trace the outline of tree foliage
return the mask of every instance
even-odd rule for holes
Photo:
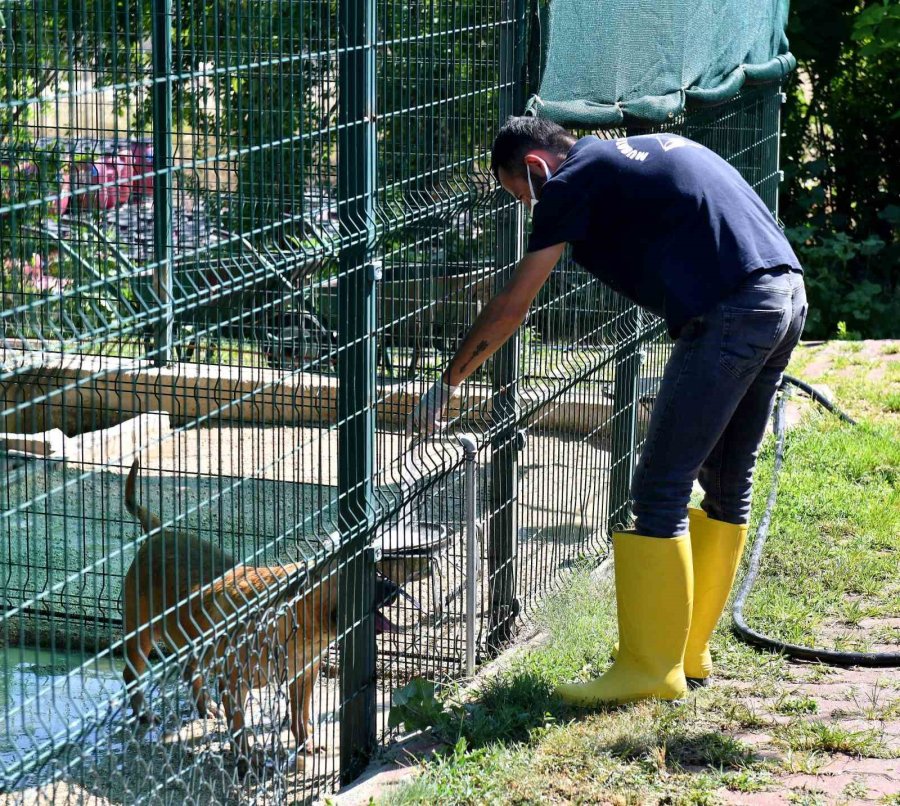
[[[846,0],[793,0],[788,34],[799,65],[788,86],[789,100],[784,123],[785,137],[782,158],[787,180],[782,197],[782,219],[806,269],[810,306],[806,337],[831,337],[841,329],[869,337],[897,336],[900,331],[900,163],[900,98],[895,81],[900,73],[900,6],[896,0],[853,2]]]
[[[900,5],[897,0],[793,0],[789,36],[800,66],[789,82],[782,154],[787,181],[782,197],[782,218],[806,268],[811,305],[807,336],[831,337],[841,321],[849,331],[874,336],[897,335],[900,319],[900,105],[895,81],[900,72]],[[338,55],[341,44],[337,0],[174,0],[172,87],[178,157],[197,164],[178,173],[179,180],[207,193],[208,208],[219,206],[224,226],[284,243],[308,243],[306,207],[325,197],[335,184]],[[418,221],[414,242],[431,243],[425,230],[445,231],[449,220],[477,200],[481,190],[473,168],[496,124],[495,50],[487,7],[473,0],[444,3],[393,0],[379,6],[377,72],[379,221]],[[0,161],[6,201],[22,189],[13,186],[16,162],[38,163],[34,156],[15,154],[32,146],[36,111],[71,93],[74,76],[91,77],[90,92],[112,87],[117,108],[126,115],[128,134],[151,132],[151,0],[109,0],[65,4],[66,13],[51,13],[61,5],[47,0],[0,0]],[[54,188],[56,163],[43,159],[49,170],[37,186]]]
[[[174,0],[172,26],[172,108],[178,157],[198,164],[178,173],[177,178],[207,192],[208,207],[223,212],[222,225],[247,233],[302,242],[305,206],[322,205],[336,182],[339,56],[342,45],[337,0]],[[491,133],[478,129],[494,123],[496,64],[490,7],[473,0],[446,3],[394,1],[378,5],[377,38],[378,179],[386,215],[403,218],[450,215],[447,210],[473,196],[471,162],[482,153]],[[26,152],[33,139],[30,127],[38,109],[52,107],[54,94],[68,104],[70,72],[89,78],[90,85],[81,89],[80,104],[97,103],[94,93],[113,86],[117,110],[127,122],[121,135],[152,132],[152,0],[107,0],[68,4],[71,14],[48,14],[47,0],[0,0],[4,34],[0,46],[0,141]],[[60,131],[62,137],[84,133]]]

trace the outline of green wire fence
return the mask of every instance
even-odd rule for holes
[[[449,436],[410,447],[404,435],[405,416],[521,255],[525,220],[516,202],[500,193],[487,168],[493,135],[504,118],[525,108],[530,30],[524,0],[412,3],[393,0],[0,0],[0,244],[3,338],[0,379],[3,392],[0,657],[0,801],[289,802],[311,800],[354,776],[378,742],[387,741],[390,693],[416,675],[444,681],[465,672],[465,485],[460,430],[475,434],[478,451],[476,628],[479,658],[507,646],[531,608],[579,559],[605,557],[609,525],[628,520],[628,482],[668,348],[662,327],[566,261],[553,273],[520,333],[467,383],[453,409]],[[716,108],[686,114],[666,128],[698,138],[734,162],[774,210],[777,188],[779,89],[763,84]],[[133,511],[125,505],[125,481],[137,458]],[[146,698],[144,710],[131,707],[138,688]]]

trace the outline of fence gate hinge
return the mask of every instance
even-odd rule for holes
[[[366,559],[372,563],[377,563],[382,559],[383,553],[383,547],[380,539],[366,547],[365,551],[367,555]]]
[[[383,279],[383,265],[381,260],[374,260],[369,262],[366,266],[367,279],[371,282],[377,282]]]
[[[517,429],[515,436],[515,443],[517,451],[523,451],[527,446],[527,438],[528,434],[527,429]]]

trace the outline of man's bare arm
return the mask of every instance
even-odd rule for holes
[[[451,361],[443,376],[444,380],[452,386],[458,386],[475,371],[508,340],[522,323],[530,306],[562,254],[565,244],[559,244],[536,252],[529,253],[521,260],[500,292],[489,301],[479,315]]]

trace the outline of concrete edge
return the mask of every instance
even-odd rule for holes
[[[337,421],[338,378],[309,372],[286,372],[258,367],[209,366],[200,364],[174,364],[159,368],[135,359],[40,353],[18,368],[15,374],[0,383],[0,392],[6,412],[0,424],[0,431],[25,432],[26,419],[19,410],[30,401],[42,429],[60,428],[69,434],[78,425],[71,415],[73,411],[129,417],[150,411],[165,410],[176,424],[214,416],[217,421],[235,420],[284,425],[330,425]],[[528,423],[575,433],[591,433],[608,423],[612,414],[613,398],[602,394],[588,396],[571,390],[551,400],[555,385],[549,380],[545,387],[520,389],[521,404],[533,410]],[[421,381],[379,380],[377,386],[379,426],[402,426],[428,385]],[[489,418],[493,396],[488,384],[470,384],[450,404],[450,417],[483,426]]]
[[[163,411],[150,411],[128,419],[118,424],[72,437],[66,436],[61,429],[55,428],[33,434],[0,433],[0,452],[26,459],[66,460],[98,466],[126,467],[145,449],[163,441],[173,430],[168,412]]]

